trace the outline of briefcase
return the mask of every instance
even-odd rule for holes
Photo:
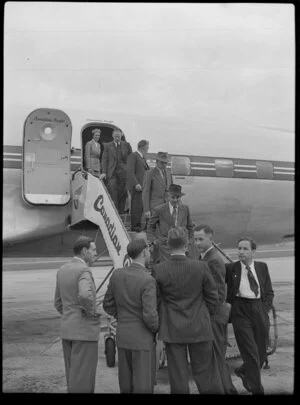
[[[214,315],[213,314],[213,318],[217,323],[226,324],[227,324],[230,316],[231,308],[231,304],[226,302],[223,303],[217,307],[217,309]]]

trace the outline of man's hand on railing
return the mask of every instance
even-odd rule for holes
[[[145,213],[144,211],[144,216],[146,219],[150,219],[151,215],[151,211],[146,211]]]

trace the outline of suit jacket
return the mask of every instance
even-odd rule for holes
[[[118,347],[134,350],[152,350],[153,347],[154,335],[158,328],[158,319],[156,293],[156,284],[153,278],[144,267],[133,262],[129,267],[118,269],[113,272],[103,302],[103,308],[109,315],[114,316],[117,320],[116,342]]]
[[[155,207],[164,203],[167,201],[167,191],[172,182],[173,184],[171,174],[166,170],[167,180],[167,184],[166,184],[160,173],[159,169],[156,166],[145,173],[143,187],[142,196],[144,211],[145,212],[153,210]]]
[[[218,252],[216,248],[213,247],[204,257],[203,261],[207,263],[211,273],[216,285],[218,293],[218,298],[219,304],[223,303],[226,298],[225,294],[226,286],[225,281],[226,273],[226,269],[225,264],[222,258]]]
[[[138,152],[133,152],[128,156],[127,163],[126,171],[127,177],[127,184],[126,186],[128,191],[132,191],[133,188],[139,183],[142,187],[143,185],[144,175],[147,170],[149,170],[149,167],[145,159],[142,158]]]
[[[218,296],[216,286],[206,263],[179,255],[177,256],[171,256],[171,259],[160,263],[153,267],[153,275],[157,282],[159,316],[160,322],[158,337],[161,340],[171,343],[187,343],[207,341],[211,341],[213,338],[210,315],[215,312],[218,302]]]
[[[106,144],[105,142],[103,151],[102,160],[102,173],[106,173],[107,179],[109,179],[113,176],[117,163],[117,152],[116,147],[113,141]],[[130,144],[125,141],[121,141],[120,144],[122,161],[121,162],[121,167],[124,167],[124,171],[126,168],[126,164],[128,156],[132,153],[132,149]]]
[[[86,170],[90,170],[95,171],[100,173],[101,172],[100,163],[100,159],[101,147],[99,143],[99,147],[96,146],[94,141],[93,139],[86,143],[85,148],[85,168]]]
[[[96,302],[96,289],[93,276],[89,267],[76,258],[74,258],[64,265],[58,270],[57,275],[56,288],[55,292],[54,305],[57,311],[62,315],[61,324],[61,335],[62,339],[74,340],[95,341],[99,340],[100,326],[100,315],[97,311]]]
[[[156,229],[158,226],[158,238],[162,241],[167,242],[167,238],[168,232],[171,227],[175,226],[173,217],[170,212],[169,203],[168,202],[155,208],[153,214],[149,220],[147,226],[147,234],[151,242],[156,236]],[[188,234],[190,241],[193,239],[193,226],[188,206],[181,204],[178,207],[177,222],[177,226],[185,227],[188,231]]]
[[[226,269],[225,264],[217,249],[213,247],[213,248],[206,253],[203,259],[208,265],[211,274],[215,282],[217,288],[218,294],[218,306],[216,311],[212,318],[217,323],[227,324],[230,316],[231,304],[225,302],[226,296],[226,285],[225,281],[226,273]]]
[[[267,264],[263,262],[254,261],[254,265],[260,287],[261,297],[262,302],[267,312],[270,310],[272,305],[274,294],[270,277]],[[239,290],[240,283],[241,277],[241,264],[239,260],[237,262],[226,264],[226,271],[227,293],[227,302],[232,303],[237,294]]]

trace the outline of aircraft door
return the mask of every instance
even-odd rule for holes
[[[70,166],[70,160],[72,127],[71,122],[68,116],[61,110],[41,108],[33,111],[27,118],[24,125],[23,152],[23,197],[27,203],[38,205],[64,205],[68,203],[71,197]]]

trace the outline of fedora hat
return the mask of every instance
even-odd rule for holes
[[[168,153],[166,152],[158,152],[156,158],[156,160],[162,161],[163,162],[168,163]]]
[[[169,187],[168,192],[177,196],[181,196],[186,195],[181,191],[182,187],[179,185],[175,184],[171,184]]]
[[[100,133],[101,135],[101,129],[99,128],[94,128],[91,132],[93,133],[91,134]]]

